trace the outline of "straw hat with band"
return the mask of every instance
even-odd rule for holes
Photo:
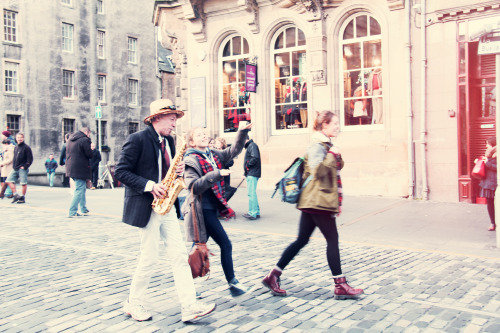
[[[150,105],[150,115],[144,119],[144,123],[147,125],[151,124],[152,119],[158,115],[171,114],[176,114],[177,118],[181,118],[184,114],[184,112],[180,110],[176,110],[175,104],[169,99],[159,99],[154,101]]]

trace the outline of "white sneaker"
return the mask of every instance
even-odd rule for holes
[[[128,298],[123,304],[123,311],[137,321],[145,321],[150,320],[152,319],[152,315],[141,305],[134,305],[129,303]]]
[[[209,314],[216,308],[216,304],[215,303],[207,304],[198,301],[193,304],[185,307],[182,307],[182,321],[185,322],[192,321],[198,318],[205,316]]]

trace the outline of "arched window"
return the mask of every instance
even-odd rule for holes
[[[377,20],[369,14],[357,14],[345,23],[340,31],[341,35],[340,41],[342,77],[344,82],[341,93],[344,113],[341,121],[342,125],[348,127],[368,125],[380,125],[384,123],[382,84],[382,55],[381,28]]]
[[[307,71],[306,52],[306,39],[304,33],[299,29],[293,26],[286,26],[279,30],[272,40],[271,48],[273,81],[272,90],[273,100],[273,112],[272,116],[273,130],[273,134],[285,133],[292,131],[298,131],[303,128],[307,128],[308,122],[307,91],[307,86],[306,75]]]
[[[231,36],[223,43],[220,51],[219,62],[219,70],[221,74],[220,98],[222,113],[222,132],[237,132],[240,121],[251,121],[250,93],[246,92],[245,85],[245,62],[249,60],[249,46],[247,40],[241,36]]]

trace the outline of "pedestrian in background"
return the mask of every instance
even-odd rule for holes
[[[10,131],[7,130],[3,131],[2,132],[2,143],[4,138],[9,139],[10,143],[15,147],[17,144],[16,140],[13,135],[12,135]]]
[[[215,139],[210,137],[208,139],[208,147],[211,149],[213,149],[215,145]]]
[[[160,252],[160,240],[163,246],[162,250],[170,260],[175,285],[178,297],[181,304],[181,318],[183,322],[191,321],[211,313],[215,308],[215,304],[205,304],[196,300],[196,292],[190,267],[188,263],[188,255],[179,225],[178,216],[178,203],[176,199],[175,209],[170,210],[167,214],[161,215],[152,210],[152,203],[155,198],[164,198],[167,188],[162,181],[170,167],[176,167],[175,171],[178,175],[182,175],[184,171],[184,164],[182,160],[177,166],[170,166],[170,162],[175,155],[175,147],[174,140],[171,134],[176,127],[176,120],[183,116],[184,112],[176,109],[172,101],[168,99],[161,99],[150,103],[150,115],[143,120],[147,128],[129,135],[123,146],[115,172],[115,178],[125,185],[125,198],[123,212],[123,222],[139,228],[141,244],[139,258],[136,270],[133,276],[128,297],[123,303],[123,311],[137,321],[151,320],[152,314],[144,308],[145,294],[158,261]]]
[[[50,187],[53,187],[54,183],[54,180],[55,172],[58,166],[57,162],[54,160],[54,156],[52,153],[48,156],[50,157],[45,161],[45,166],[47,174],[47,177],[49,184]]]
[[[188,148],[184,156],[184,160],[186,167],[184,179],[189,190],[182,208],[185,222],[187,242],[195,242],[193,223],[194,219],[198,224],[200,242],[206,243],[210,237],[218,244],[221,250],[221,263],[231,296],[239,296],[248,292],[252,289],[245,286],[235,278],[232,255],[232,245],[221,223],[218,218],[218,214],[227,219],[234,217],[235,213],[229,206],[224,196],[224,176],[229,175],[230,171],[224,168],[225,164],[236,157],[242,151],[245,140],[252,123],[240,129],[234,144],[229,148],[222,150],[213,150],[208,147],[209,140],[203,128],[195,128],[188,131],[186,138]],[[196,219],[192,217],[191,203],[194,204]]]
[[[495,191],[497,187],[497,156],[496,137],[492,136],[487,138],[486,143],[486,149],[485,154],[483,158],[485,162],[486,172],[485,178],[481,180],[479,184],[480,190],[479,196],[486,198],[487,204],[487,209],[490,219],[491,224],[488,230],[491,231],[496,231],[495,210],[494,200],[495,196]]]
[[[92,177],[92,185],[91,190],[95,190],[97,187],[97,185],[99,177],[98,172],[99,174],[99,166],[101,159],[101,155],[99,151],[96,147],[94,143],[91,143],[92,155],[90,162]]]
[[[225,197],[229,202],[229,199],[233,196],[236,191],[236,188],[230,186],[231,179],[230,174],[227,174],[229,175],[222,177],[224,178],[225,190]],[[221,150],[223,150],[227,148],[226,140],[225,139],[221,137],[216,137],[214,145],[214,149]],[[234,165],[234,161],[233,159],[229,161],[223,166],[223,169],[228,169]]]
[[[339,126],[338,117],[330,111],[322,111],[316,115],[313,128],[315,132],[312,137],[313,141],[306,154],[303,177],[305,181],[311,174],[312,178],[302,191],[296,207],[301,211],[298,238],[286,248],[277,264],[262,281],[263,285],[272,291],[275,296],[286,296],[286,291],[280,288],[279,280],[282,272],[290,262],[308,242],[313,232],[317,226],[327,241],[327,261],[334,279],[335,286],[334,293],[336,299],[356,298],[363,293],[363,289],[354,289],[348,285],[345,277],[342,273],[337,229],[335,215],[340,214],[342,201],[342,185],[340,177],[340,171],[343,166],[343,161],[339,150],[332,144],[331,139],[337,136],[339,132]]]
[[[20,204],[25,203],[25,197],[27,189],[27,185],[29,169],[33,161],[33,156],[31,148],[24,142],[24,133],[18,132],[16,136],[17,145],[14,150],[13,169],[10,173],[6,180],[6,182],[10,188],[13,195],[13,199],[12,203],[16,203],[16,202]],[[18,195],[15,184],[18,179],[22,188],[22,195]],[[0,197],[4,197],[4,192],[2,187],[2,191],[0,191]]]
[[[64,137],[64,142],[62,147],[61,148],[59,164],[60,166],[64,166],[66,162],[66,145],[69,138],[72,133],[66,133]],[[70,187],[70,192],[71,194],[74,190],[74,183],[71,181],[69,175],[68,177],[65,171],[63,178],[63,186],[66,187]]]
[[[261,160],[259,148],[258,146],[252,139],[248,138],[245,144],[246,153],[244,159],[244,176],[246,177],[248,197],[249,199],[249,209],[247,213],[242,216],[250,220],[255,220],[260,218],[260,209],[259,205],[256,191],[257,187],[257,183],[261,176]]]
[[[66,174],[75,182],[75,188],[73,197],[69,209],[69,217],[71,218],[89,214],[86,204],[86,188],[87,180],[91,178],[90,159],[92,155],[90,135],[91,133],[87,127],[83,127],[81,130],[71,135],[67,143],[66,150]],[[80,206],[81,214],[78,213],[78,206]]]
[[[4,194],[6,192],[7,186],[6,180],[8,176],[13,169],[13,165],[14,151],[15,147],[11,143],[9,139],[5,137],[2,142],[2,160],[0,163],[0,178],[1,182],[0,193],[1,193],[0,198],[2,199],[6,196],[11,199],[12,193],[10,195]]]

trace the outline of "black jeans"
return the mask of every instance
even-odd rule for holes
[[[92,175],[92,183],[93,187],[97,188],[98,178],[99,180],[98,175],[99,167],[96,167],[91,169]]]
[[[227,282],[229,282],[235,277],[232,256],[232,245],[221,223],[217,217],[217,210],[213,209],[203,209],[203,215],[208,236],[212,238],[219,246],[221,250],[221,263]]]
[[[338,233],[336,225],[336,219],[330,215],[321,215],[302,212],[299,225],[299,233],[297,239],[286,248],[277,264],[277,266],[283,270],[298,253],[308,242],[315,228],[318,227],[324,236],[327,242],[327,258],[329,266],[333,276],[340,275],[342,274],[338,239]]]

